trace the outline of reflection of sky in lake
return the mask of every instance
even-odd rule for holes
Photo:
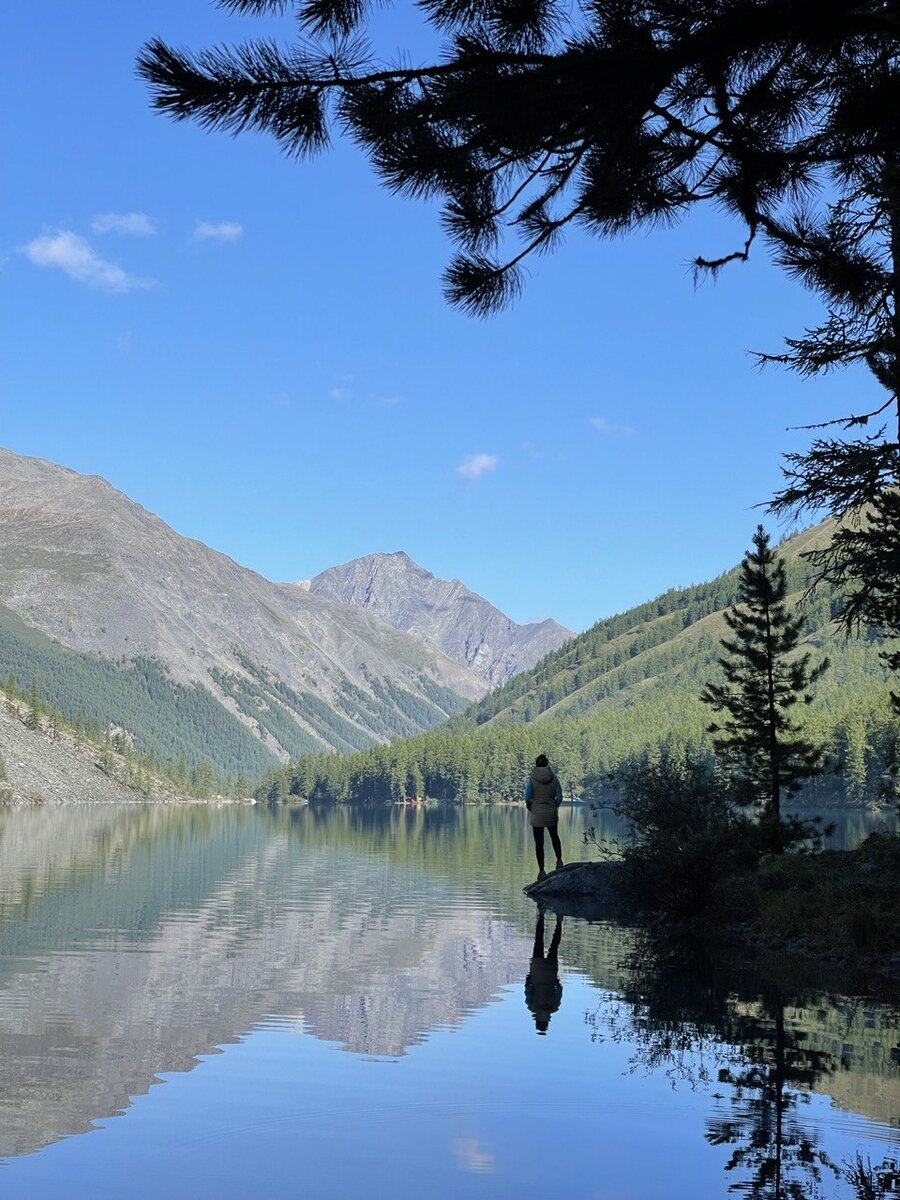
[[[898,1034],[881,1005],[835,1007],[813,985],[812,1002],[779,1004],[780,1053],[757,999],[738,997],[728,1009],[730,1028],[757,1039],[742,1056],[712,1035],[678,1044],[686,1028],[645,1021],[621,995],[628,933],[566,919],[560,947],[561,1004],[541,1037],[524,997],[534,932],[534,909],[520,893],[528,833],[514,811],[366,815],[138,810],[118,814],[92,809],[43,821],[40,838],[27,838],[28,813],[6,818],[0,842],[5,922],[0,934],[0,1134],[7,1159],[0,1173],[4,1197],[316,1197],[634,1197],[723,1197],[744,1168],[724,1171],[737,1143],[708,1144],[710,1122],[735,1121],[737,1138],[778,1111],[770,1102],[780,1058],[785,1120],[839,1166],[861,1149],[879,1163],[895,1145],[900,1076],[890,1056]],[[839,1067],[807,1085],[801,1077],[811,1050]],[[849,1184],[824,1171],[818,1194],[850,1199]],[[735,1074],[753,1064],[759,1073],[738,1097]]]

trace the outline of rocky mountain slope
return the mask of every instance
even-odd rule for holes
[[[430,573],[402,552],[371,554],[322,572],[306,585],[311,593],[365,609],[385,622],[433,646],[477,673],[494,687],[530,667],[574,635],[553,619],[519,625],[457,579],[447,581]]]
[[[32,628],[74,651],[109,660],[164,664],[165,681],[172,686],[201,687],[246,725],[279,757],[306,749],[353,749],[434,725],[486,690],[483,679],[460,663],[361,610],[290,585],[273,583],[199,542],[185,538],[99,477],[85,476],[48,462],[0,450],[0,603]],[[66,712],[65,696],[53,699]]]
[[[30,805],[140,802],[149,799],[166,802],[183,799],[168,782],[162,779],[148,779],[145,789],[141,791],[122,780],[119,764],[113,762],[107,770],[98,747],[89,743],[79,743],[68,731],[50,733],[46,728],[29,729],[21,718],[11,711],[0,692],[0,761],[5,779],[0,780],[0,805],[7,806]]]

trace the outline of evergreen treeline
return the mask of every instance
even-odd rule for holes
[[[151,755],[156,763],[176,771],[181,779],[190,779],[191,771],[203,764],[215,764],[211,774],[220,784],[244,776],[256,780],[276,759],[245,726],[200,685],[186,686],[171,681],[160,662],[147,658],[116,662],[70,650],[26,625],[14,614],[0,605],[0,677],[13,676],[19,690],[28,693],[35,683],[44,702],[78,728],[100,737],[108,727],[120,726],[129,731],[138,755]]]
[[[657,689],[638,703],[606,707],[577,718],[546,718],[535,722],[486,726],[453,732],[448,726],[349,756],[330,754],[304,755],[292,763],[269,771],[256,791],[257,798],[277,802],[293,796],[315,802],[358,802],[387,803],[407,795],[454,801],[503,801],[520,799],[526,770],[538,753],[548,752],[568,798],[602,799],[609,791],[608,774],[661,742],[672,741],[700,753],[713,751],[707,731],[708,715],[695,690],[683,688]],[[803,792],[804,798],[860,804],[877,800],[891,784],[891,773],[900,758],[900,728],[891,716],[888,688],[879,691],[842,691],[836,687],[810,711],[807,728],[810,739],[822,741],[831,769]]]

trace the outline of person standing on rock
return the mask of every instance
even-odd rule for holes
[[[556,858],[556,870],[563,866],[561,845],[558,833],[558,812],[562,799],[562,788],[560,782],[550,767],[546,755],[540,754],[535,761],[535,766],[525,784],[524,797],[534,838],[539,881],[546,878],[544,851],[544,832],[548,829]]]

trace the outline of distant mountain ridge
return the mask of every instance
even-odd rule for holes
[[[314,594],[364,609],[383,621],[433,646],[472,670],[493,686],[502,684],[575,636],[553,619],[519,625],[457,579],[447,580],[437,577],[401,551],[392,553],[374,553],[328,569],[298,586]]]
[[[279,758],[314,749],[353,750],[437,724],[487,690],[481,678],[463,665],[363,611],[289,585],[273,583],[197,541],[182,536],[98,476],[86,476],[57,465],[0,449],[0,604],[14,616],[0,623],[9,647],[27,664],[39,652],[46,669],[55,671],[51,645],[33,646],[13,617],[83,658],[68,657],[54,680],[61,693],[77,674],[91,671],[96,658],[148,664],[128,695],[160,696],[168,686],[181,705],[202,701],[196,687],[211,695],[224,717],[236,718]],[[66,712],[66,693],[51,697]],[[213,718],[208,714],[196,723],[199,731]],[[164,703],[153,720],[165,722]]]

